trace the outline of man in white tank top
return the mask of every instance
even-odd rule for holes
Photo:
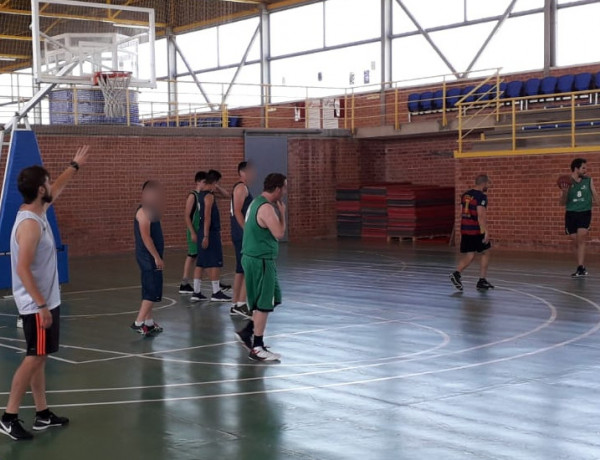
[[[49,206],[61,193],[69,181],[87,160],[88,145],[79,148],[68,168],[51,184],[48,172],[42,166],[32,166],[21,171],[18,178],[18,188],[25,201],[17,214],[10,241],[13,295],[20,314],[23,318],[23,326],[26,342],[26,356],[14,375],[6,409],[0,420],[0,432],[14,440],[31,439],[33,434],[23,428],[18,418],[18,412],[23,396],[30,388],[37,408],[32,430],[40,431],[55,426],[64,426],[70,421],[66,418],[57,416],[49,410],[46,400],[45,377],[45,365],[48,354],[58,352],[59,340],[59,315],[60,297],[55,240],[46,216]]]

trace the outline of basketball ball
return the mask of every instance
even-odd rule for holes
[[[562,189],[565,188],[569,187],[572,183],[572,177],[569,175],[562,175],[558,177],[557,182],[557,186]]]

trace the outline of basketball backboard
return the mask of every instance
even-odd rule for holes
[[[155,17],[153,9],[106,3],[97,3],[68,0],[32,0],[33,71],[37,82],[67,84],[92,85],[94,75],[98,72],[122,71],[131,72],[131,87],[156,87],[155,64]],[[72,71],[65,75],[57,75],[62,67],[77,62]]]

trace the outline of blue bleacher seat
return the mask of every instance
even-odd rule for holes
[[[433,106],[433,92],[429,91],[427,91],[420,94],[420,98],[419,105],[421,110],[424,111],[431,111]]]
[[[575,75],[570,74],[568,75],[564,75],[558,78],[556,91],[559,93],[567,93],[573,91],[574,83],[575,79]]]
[[[459,88],[449,88],[446,92],[446,104],[447,108],[455,108],[461,96],[461,89]]]
[[[465,96],[475,89],[475,85],[470,85],[463,88],[462,87],[461,96]],[[474,93],[469,96],[465,98],[463,102],[474,102],[475,100],[475,95]]]
[[[491,99],[492,98],[491,91],[493,87],[491,84],[483,84],[476,92],[476,99],[479,101],[486,101]]]
[[[535,96],[540,94],[540,79],[536,78],[531,78],[524,83],[524,95],[527,96]]]
[[[500,98],[503,98],[507,87],[507,83],[505,82],[501,82],[500,85],[500,89],[499,94],[500,92]],[[496,89],[496,85],[493,85],[490,93],[490,97],[491,99],[495,99],[497,94]]]
[[[523,82],[521,81],[512,81],[507,83],[506,89],[504,93],[503,97],[508,98],[514,98],[522,96],[523,90]]]
[[[592,88],[592,74],[588,72],[583,72],[585,73],[580,73],[574,76],[574,91],[586,91]]]
[[[408,95],[408,108],[409,112],[414,113],[419,111],[419,104],[420,94],[418,93],[413,93]]]
[[[436,110],[442,110],[443,108],[443,90],[438,90],[433,93],[433,109]]]
[[[539,93],[544,95],[548,95],[555,94],[557,86],[558,78],[553,76],[549,76],[544,78],[540,81],[539,89]]]

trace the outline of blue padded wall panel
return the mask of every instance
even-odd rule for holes
[[[29,130],[15,130],[12,135],[1,202],[0,203],[0,289],[11,288],[10,257],[10,236],[17,212],[23,201],[17,187],[17,178],[20,171],[28,166],[42,164],[38,143],[34,132]],[[54,234],[58,253],[59,269],[59,279],[62,284],[68,282],[68,270],[67,249],[62,243],[53,206],[47,211],[47,217]]]

